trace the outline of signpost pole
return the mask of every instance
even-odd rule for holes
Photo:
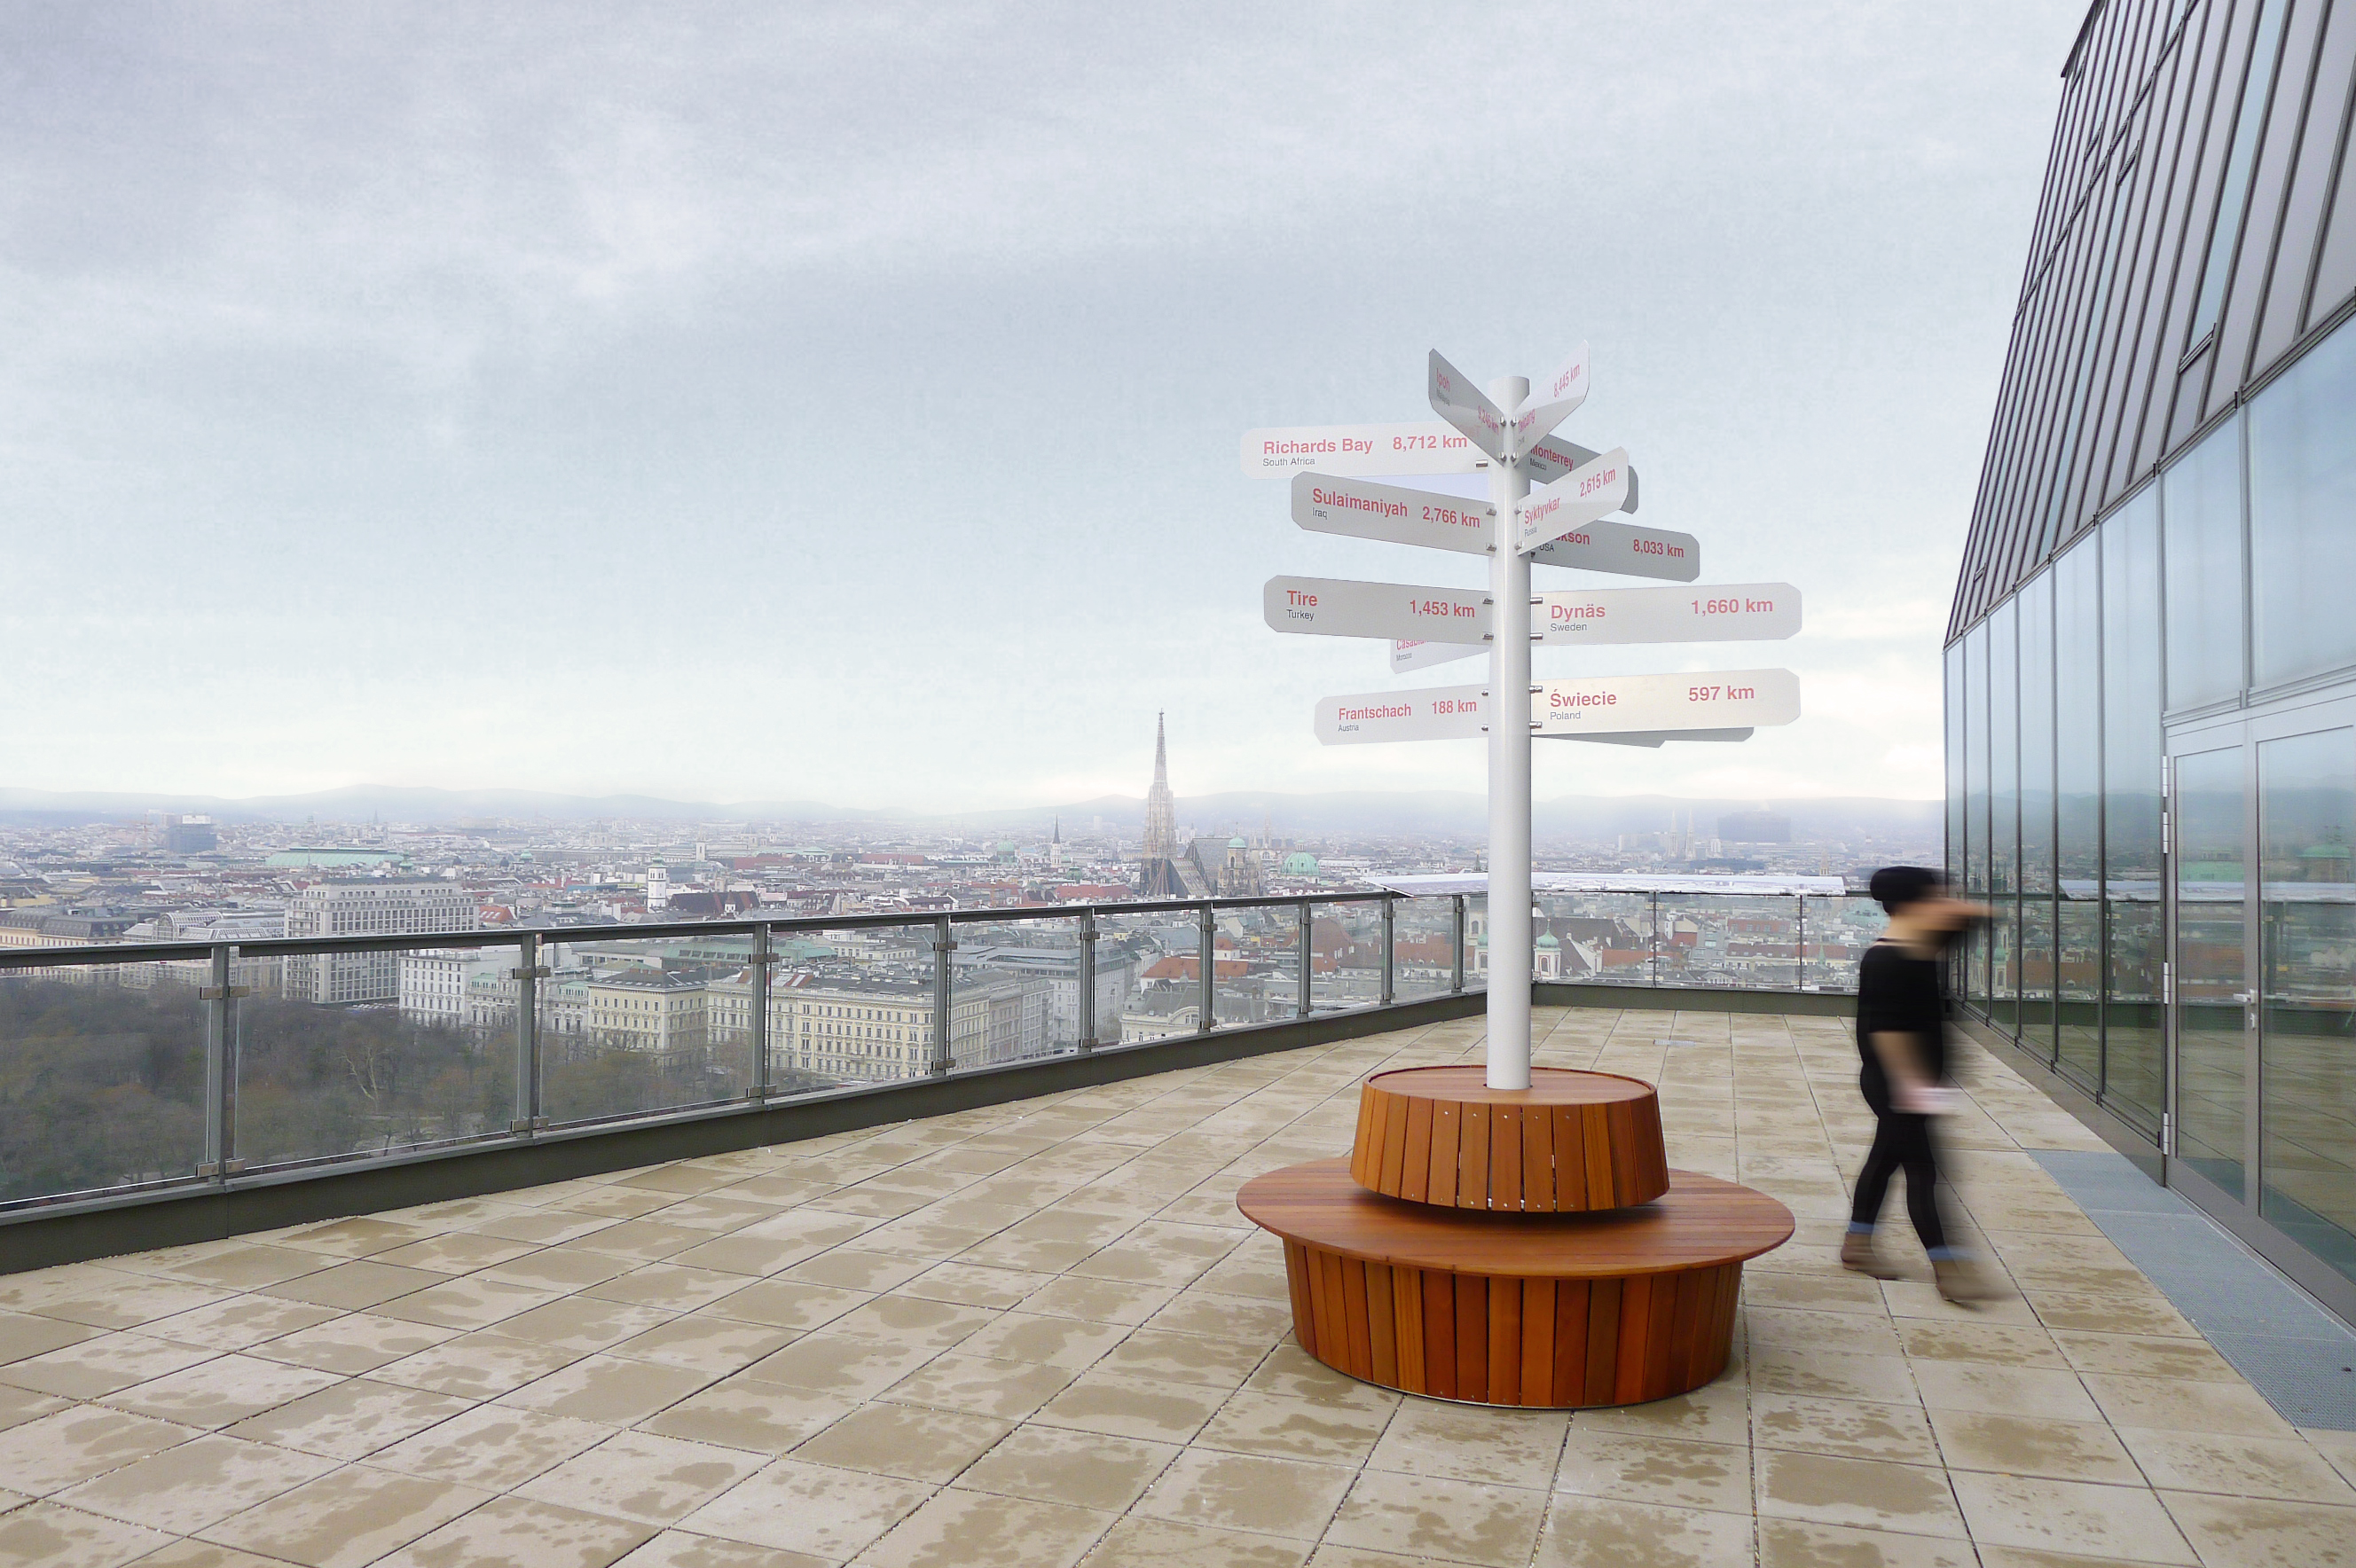
[[[1531,997],[1533,954],[1531,863],[1531,571],[1528,557],[1515,549],[1512,533],[1515,507],[1530,491],[1527,471],[1518,464],[1498,463],[1491,467],[1491,497],[1497,517],[1491,567],[1490,748],[1488,863],[1489,982],[1486,996],[1486,1085],[1493,1089],[1527,1089],[1531,1082]],[[1508,377],[1491,382],[1488,391],[1498,409],[1517,409],[1530,389],[1526,378]]]

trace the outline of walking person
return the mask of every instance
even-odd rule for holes
[[[1961,1095],[1948,1081],[1944,952],[1958,933],[1987,911],[1951,896],[1940,874],[1926,868],[1887,867],[1873,874],[1869,891],[1889,914],[1888,929],[1859,962],[1857,1034],[1861,1061],[1860,1089],[1878,1123],[1875,1136],[1857,1181],[1851,1220],[1840,1253],[1845,1267],[1879,1278],[1901,1277],[1874,1250],[1874,1234],[1891,1174],[1903,1170],[1909,1215],[1933,1265],[1937,1290],[1944,1298],[1963,1304],[1992,1294],[1987,1281],[1948,1241],[1937,1191],[1939,1174],[1934,1122],[1960,1108]]]

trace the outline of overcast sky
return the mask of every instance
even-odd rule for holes
[[[1937,795],[1939,647],[2078,0],[1895,5],[105,5],[10,0],[0,28],[0,786],[259,794],[371,782],[963,809],[1143,791],[1156,710],[1167,709],[1177,790],[1483,787],[1479,741],[1321,749],[1309,722],[1319,696],[1473,678],[1471,663],[1392,678],[1380,644],[1277,635],[1260,624],[1260,582],[1277,572],[1475,585],[1482,560],[1299,531],[1280,483],[1241,475],[1237,438],[1253,425],[1425,418],[1423,356],[1435,346],[1477,379],[1542,372],[1589,339],[1595,392],[1563,433],[1635,455],[1645,521],[1700,538],[1704,581],[1788,580],[1804,591],[1808,629],[1789,643],[1537,654],[1538,673],[1786,665],[1801,673],[1805,718],[1740,747],[1537,746],[1537,794]],[[1608,582],[1542,568],[1540,587]]]

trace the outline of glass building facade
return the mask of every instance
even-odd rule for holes
[[[2016,1042],[2093,1103],[2104,1131],[2348,1316],[2356,1316],[2356,157],[2350,150],[2356,0],[2097,0],[2074,45],[1945,646],[1949,874],[1996,912],[1957,952],[1956,992],[1976,1023]]]

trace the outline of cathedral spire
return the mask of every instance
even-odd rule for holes
[[[1158,711],[1153,784],[1157,788],[1166,790],[1168,786],[1166,764],[1166,748],[1164,728],[1164,714]]]
[[[1175,864],[1178,853],[1174,801],[1167,778],[1164,715],[1158,713],[1154,775],[1145,801],[1141,861],[1141,885],[1147,898],[1174,898],[1183,896],[1183,877]]]

